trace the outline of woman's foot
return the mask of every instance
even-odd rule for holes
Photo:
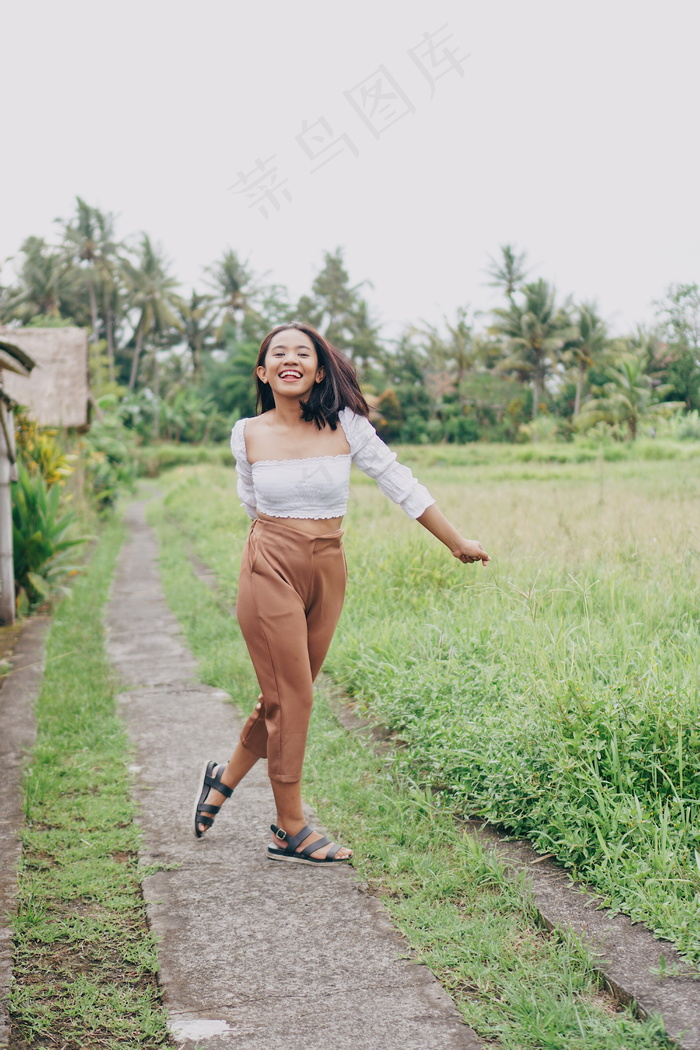
[[[224,801],[231,796],[233,788],[225,783],[222,779],[226,771],[226,765],[218,765],[213,761],[207,761],[203,769],[194,808],[194,833],[197,838],[201,838],[208,828],[213,825],[215,817]]]
[[[354,851],[333,843],[327,838],[312,830],[308,825],[300,827],[296,832],[290,833],[272,824],[271,829],[274,834],[272,842],[268,847],[268,855],[271,859],[305,863],[336,863],[350,860]],[[318,842],[317,849],[312,847]]]

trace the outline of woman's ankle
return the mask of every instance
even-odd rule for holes
[[[304,817],[299,818],[285,817],[281,817],[278,813],[276,821],[276,826],[280,829],[286,832],[289,837],[293,836],[299,833],[306,825],[306,821]]]

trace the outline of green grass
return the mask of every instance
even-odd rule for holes
[[[513,1050],[550,1048],[647,1048],[667,1046],[661,1023],[653,1018],[640,1024],[601,990],[588,955],[573,938],[548,934],[539,928],[524,886],[507,879],[500,862],[458,831],[453,803],[416,784],[406,769],[399,774],[341,728],[322,690],[315,703],[305,770],[305,794],[331,832],[355,848],[355,865],[371,891],[380,897],[422,962],[427,963],[453,996],[464,1019],[483,1036]],[[207,683],[227,689],[247,714],[257,692],[246,649],[228,608],[234,596],[235,576],[246,527],[231,492],[229,474],[208,470],[195,472],[181,471],[162,480],[170,491],[164,506],[150,509],[161,540],[161,568],[167,599],[179,618]],[[192,549],[220,575],[221,586],[215,595],[192,575],[187,552]]]
[[[464,573],[401,521],[389,531],[386,508],[362,481],[349,523],[348,558],[355,578],[329,668],[374,718],[393,729],[405,743],[398,761],[419,784],[441,787],[468,814],[484,817],[532,840],[537,848],[554,853],[576,875],[594,884],[610,904],[672,939],[691,960],[700,961],[700,637],[697,596],[700,577],[698,474],[692,463],[607,464],[600,476],[583,464],[576,476],[554,467],[534,485],[530,478],[495,479],[487,470],[437,470],[430,485],[452,519],[473,522],[469,527],[497,557],[488,570]]]
[[[136,446],[133,451],[138,474],[147,477],[156,477],[163,471],[179,466],[200,464],[231,465],[231,454],[228,442],[216,444],[196,445],[164,442],[160,444]]]
[[[673,940],[690,960],[700,961],[700,634],[697,594],[700,586],[700,476],[693,460],[537,464],[534,482],[531,464],[504,466],[423,465],[420,473],[450,518],[483,541],[495,558],[489,568],[462,566],[389,503],[363,474],[354,479],[346,528],[350,582],[346,607],[326,665],[338,682],[358,699],[369,717],[393,730],[407,745],[396,757],[404,774],[421,786],[442,789],[465,815],[480,816],[530,838],[538,849],[554,853],[575,875],[592,883],[609,903]],[[246,528],[229,471],[203,467],[168,474],[169,506],[230,593],[234,593],[237,569],[231,533]]]
[[[462,445],[395,446],[401,460],[424,470],[439,466],[467,466],[481,465],[494,466],[508,473],[513,466],[531,465],[535,478],[541,465],[616,462],[634,463],[655,460],[700,460],[700,442],[684,442],[662,439],[639,438],[633,443],[601,442],[583,437],[569,443],[546,441],[523,444],[510,444],[481,442]],[[221,465],[233,467],[228,441],[200,445],[166,442],[138,446],[133,450],[138,472],[141,476],[154,477],[171,468],[198,465]]]
[[[36,708],[38,737],[25,778],[25,823],[14,934],[13,980],[11,1002],[14,1046],[25,1048],[52,1045],[71,1050],[92,1046],[123,1050],[161,1046],[169,1041],[156,980],[157,960],[155,945],[146,923],[137,853],[139,842],[127,768],[130,753],[123,725],[115,713],[113,677],[104,652],[101,613],[123,534],[120,524],[109,523],[85,573],[75,585],[73,596],[57,608],[48,638],[45,677]]]
[[[582,436],[571,442],[541,441],[523,444],[511,444],[479,442],[462,445],[395,446],[401,461],[415,465],[421,470],[437,465],[462,466],[486,465],[501,467],[508,465],[571,464],[593,463],[598,461],[630,463],[663,460],[698,460],[700,456],[700,442],[683,442],[663,439],[639,438],[633,443],[622,443],[614,441],[599,442]]]

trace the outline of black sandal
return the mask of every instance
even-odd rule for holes
[[[284,831],[273,824],[270,828],[276,838],[287,843],[287,849],[278,849],[269,844],[268,849],[268,855],[269,859],[310,864],[336,864],[349,861],[352,855],[348,857],[337,858],[336,855],[342,847],[337,844],[332,844],[330,839],[323,837],[311,843],[296,853],[297,847],[314,831],[307,825],[296,835],[290,836]],[[332,845],[323,858],[315,858],[310,855],[328,845]]]
[[[206,800],[212,789],[221,793],[227,798],[231,797],[233,789],[225,784],[218,778],[217,771],[222,770],[226,767],[213,761],[207,761],[204,766],[202,777],[201,786],[196,799],[194,811],[194,834],[198,839],[202,837],[204,832],[200,830],[199,825],[203,825],[207,828],[213,825],[215,815],[219,812],[221,805],[206,804]]]

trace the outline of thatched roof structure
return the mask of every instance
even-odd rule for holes
[[[28,356],[36,364],[29,374],[15,374],[21,370],[9,371],[0,356],[0,379],[7,394],[21,405],[26,406],[30,416],[43,426],[85,427],[88,423],[88,373],[87,334],[85,330],[75,327],[45,328],[18,328],[0,327],[0,354],[4,342]]]

